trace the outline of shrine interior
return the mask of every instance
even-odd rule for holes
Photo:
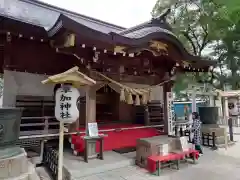
[[[107,85],[103,87],[96,91],[96,121],[101,124],[102,123],[110,123],[119,122],[119,94],[112,89],[108,86]]]

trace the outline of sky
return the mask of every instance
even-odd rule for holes
[[[40,0],[46,3],[53,5],[72,11],[88,16],[104,21],[117,25],[128,28],[142,23],[151,19],[151,14],[152,9],[155,4],[156,0]]]

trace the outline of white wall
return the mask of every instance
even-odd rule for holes
[[[158,100],[162,102],[163,104],[164,100],[163,97],[164,99],[163,92],[163,86],[156,86],[156,87],[152,89],[152,94],[153,100]]]
[[[44,85],[40,82],[48,77],[45,75],[40,75],[29,73],[20,72],[4,70],[4,77],[3,75],[4,80],[3,99],[3,106],[15,106],[16,96],[19,95],[23,95],[44,96],[52,96],[53,94],[53,90],[54,86],[52,85]]]

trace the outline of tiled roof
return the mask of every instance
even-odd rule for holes
[[[161,32],[169,34],[175,36],[172,32],[166,29],[160,28],[162,27],[158,27],[152,26],[154,27],[144,27],[140,29],[127,33],[121,33],[121,35],[122,35],[129,38],[141,38],[152,33],[159,32]]]
[[[108,23],[92,18],[55,7],[35,0],[1,0],[0,3],[0,15],[6,16],[14,19],[43,27],[47,29],[47,30],[51,28],[57,20],[60,14],[63,14],[88,27],[93,29],[97,29],[102,32],[106,33],[113,32],[118,32],[124,30],[125,28],[115,25]]]

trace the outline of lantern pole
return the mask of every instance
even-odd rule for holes
[[[59,147],[58,162],[58,180],[62,180],[63,179],[62,177],[63,161],[63,153],[64,137],[64,122],[62,121],[60,121],[60,125],[59,140]]]
[[[64,121],[60,121],[59,137],[59,146],[58,161],[58,180],[62,180],[63,179],[62,175],[63,177],[63,154],[64,138]],[[63,86],[67,84],[62,84],[62,87],[65,88],[67,88]]]

